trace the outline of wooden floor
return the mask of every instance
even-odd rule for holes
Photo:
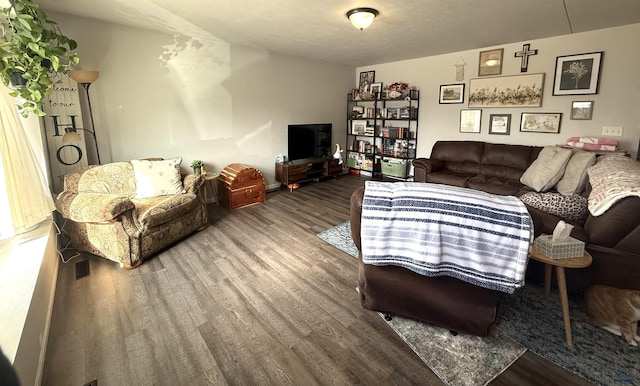
[[[210,226],[157,255],[135,270],[124,270],[105,259],[88,256],[91,275],[75,280],[75,260],[60,267],[43,378],[43,385],[81,386],[97,378],[99,385],[313,385],[317,384],[350,385],[442,385],[441,381],[384,322],[376,313],[361,309],[356,289],[357,260],[319,239],[317,233],[348,220],[350,194],[365,181],[357,176],[350,176],[304,185],[293,193],[282,190],[268,194],[266,203],[229,211],[210,204]],[[552,385],[587,384],[582,380],[529,352],[491,383],[495,385]]]

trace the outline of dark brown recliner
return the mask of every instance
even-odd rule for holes
[[[398,266],[377,266],[364,264],[362,260],[360,231],[361,227],[362,202],[364,194],[364,187],[360,187],[351,195],[350,221],[352,238],[359,251],[358,256],[358,285],[362,307],[366,309],[382,312],[388,314],[401,316],[436,325],[460,332],[481,336],[486,336],[496,314],[496,307],[503,293],[480,287],[448,276],[428,277]],[[535,228],[540,219],[532,215]]]

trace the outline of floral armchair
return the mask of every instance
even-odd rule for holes
[[[56,208],[66,220],[65,231],[69,233],[71,245],[79,251],[101,256],[118,263],[124,268],[136,268],[147,257],[193,232],[206,226],[208,221],[202,176],[193,174],[180,175],[180,157],[168,160],[157,159],[149,160],[134,160],[130,162],[118,162],[97,166],[84,167],[65,176],[64,189],[55,199]],[[164,180],[157,183],[158,178]]]

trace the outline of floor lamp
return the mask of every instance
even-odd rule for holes
[[[101,163],[98,144],[96,136],[94,121],[91,104],[89,90],[90,85],[99,77],[99,71],[88,71],[74,70],[69,72],[68,75],[85,89],[88,105],[91,124],[91,129],[77,128],[69,127],[65,129],[65,133],[62,138],[62,143],[73,142],[79,142],[81,138],[80,137],[76,130],[81,130],[89,132],[92,136],[95,142],[97,161],[100,166]]]

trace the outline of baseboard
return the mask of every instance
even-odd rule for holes
[[[279,189],[281,185],[280,183],[276,183],[267,185],[266,186],[265,188],[267,192],[271,192],[274,191],[279,190]]]

